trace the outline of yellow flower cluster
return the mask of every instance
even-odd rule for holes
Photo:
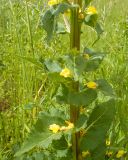
[[[79,11],[78,18],[81,20],[83,20],[85,17],[84,13],[80,8]]]
[[[120,149],[116,155],[116,158],[120,158],[124,156],[126,152],[127,151],[121,150]]]
[[[116,158],[120,158],[124,156],[126,153],[127,152],[123,150],[119,150],[116,155]],[[106,154],[108,157],[111,157],[113,153],[113,151],[107,151]]]
[[[53,133],[57,133],[60,129],[60,126],[56,124],[53,124],[49,126],[49,131],[50,129]]]
[[[48,3],[49,7],[50,6],[56,5],[60,3],[60,0],[49,0]]]
[[[62,76],[66,78],[68,77],[72,77],[72,73],[71,72],[68,68],[64,68],[60,73],[60,76]]]
[[[74,124],[68,121],[65,121],[65,123],[69,126],[62,126],[55,124],[53,124],[49,126],[49,130],[50,130],[54,133],[56,133],[60,131],[66,131],[70,129],[73,129],[74,128]]]
[[[113,153],[113,151],[107,151],[106,154],[108,157],[111,157]]]
[[[92,81],[91,81],[86,84],[88,88],[95,89],[96,89],[98,85],[96,85],[98,84]]]
[[[89,6],[86,10],[86,14],[91,15],[98,14],[98,13],[95,7],[93,6]]]
[[[83,151],[82,153],[82,157],[85,158],[88,156],[90,156],[90,152],[87,150],[88,151]]]

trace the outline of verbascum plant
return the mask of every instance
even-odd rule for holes
[[[60,23],[58,17],[62,14],[64,15],[68,10],[70,18],[70,33],[69,31],[70,39],[69,54],[67,55],[58,57],[58,59],[47,59],[43,61],[33,61],[41,68],[43,63],[43,69],[45,68],[46,72],[45,73],[48,77],[48,79],[52,84],[53,82],[56,89],[51,99],[60,105],[60,109],[56,109],[53,107],[49,106],[49,111],[40,113],[37,122],[31,132],[27,139],[24,143],[19,151],[14,155],[19,158],[20,156],[36,147],[42,148],[45,159],[49,156],[54,160],[60,160],[64,159],[69,160],[105,160],[107,148],[106,144],[106,140],[107,134],[112,123],[114,118],[115,112],[115,95],[113,90],[110,84],[104,79],[92,79],[86,76],[98,69],[104,57],[104,53],[95,51],[92,49],[85,47],[83,51],[80,50],[81,43],[80,42],[82,32],[81,31],[81,26],[86,25],[92,27],[96,32],[99,38],[103,31],[98,21],[98,12],[95,7],[90,5],[91,0],[74,0],[70,1],[66,0],[61,1],[59,0],[48,0],[49,8],[44,14],[42,18],[42,25],[47,34],[46,40],[49,44],[54,34],[59,33],[60,29],[58,23]],[[69,107],[69,113],[63,112],[61,106]],[[118,158],[122,153],[122,152],[117,154]],[[46,151],[50,153],[47,156],[45,153]],[[63,26],[65,27],[65,20]],[[66,29],[63,31],[66,32]]]

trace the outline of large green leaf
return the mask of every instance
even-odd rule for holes
[[[68,145],[67,140],[66,140],[64,135],[58,140],[53,140],[52,145],[54,149],[59,150],[64,150],[68,148]]]
[[[44,29],[47,33],[46,41],[47,39],[48,43],[51,39],[54,32],[56,28],[56,26],[55,17],[56,17],[61,13],[63,13],[69,9],[73,7],[69,4],[67,3],[60,3],[60,4],[56,6],[56,8],[53,7],[46,11],[42,17],[41,19],[42,23],[42,25]],[[58,32],[64,33],[66,31],[62,30],[65,28],[62,28],[62,25],[60,29],[60,26]]]
[[[60,3],[57,7],[55,11],[52,13],[56,16],[57,16],[61,13],[63,13],[72,7],[71,6],[71,5],[67,3]]]
[[[58,93],[56,97],[58,102],[61,103],[62,103],[78,106],[86,106],[90,104],[97,98],[97,94],[95,90],[88,89],[84,91],[80,92],[76,92],[76,93],[69,90],[65,85],[61,85],[58,91]]]
[[[85,66],[86,68],[87,60],[81,55],[79,55],[75,57],[75,64],[74,68],[75,66],[75,71],[78,76],[79,77],[85,70]]]
[[[47,33],[46,41],[47,39],[48,43],[51,39],[55,28],[55,16],[53,15],[53,11],[55,10],[52,9],[50,9],[45,12],[45,13],[42,17],[42,25],[44,29]]]
[[[95,27],[95,26],[97,22],[98,15],[96,14],[92,14],[94,15],[86,15],[84,23],[89,26],[94,27]]]
[[[85,18],[85,19],[84,23],[89,26],[93,28],[96,32],[98,36],[99,38],[100,36],[103,32],[103,28],[101,26],[97,21],[98,19],[98,15],[96,14],[92,15],[87,15]]]
[[[71,150],[67,149],[63,150],[57,150],[56,156],[56,160],[71,160],[72,159]]]
[[[49,129],[49,125],[54,124],[54,123],[59,125],[63,125],[64,124],[64,120],[56,115],[56,116],[49,115],[48,113],[42,113],[44,112],[40,113],[39,118],[33,129],[28,137],[28,138],[24,143],[20,150],[17,152],[15,156],[20,156],[24,153],[27,152],[33,148],[37,146],[42,146],[40,147],[46,148],[51,144],[53,140],[56,140],[61,138],[62,134],[61,132],[55,133],[55,134],[50,131]]]
[[[97,33],[98,37],[104,32],[104,31],[100,24],[98,23],[97,22],[94,28]]]
[[[115,95],[112,87],[105,79],[100,79],[95,82],[98,84],[98,89],[106,95],[109,96],[114,96]]]
[[[87,123],[87,131],[84,137],[81,138],[81,150],[84,151],[90,150],[91,154],[92,159],[97,160],[104,160],[105,154],[105,149],[106,149],[105,145],[105,141],[107,133],[113,120],[115,113],[115,101],[112,99],[99,105],[95,107],[91,114]]]
[[[99,66],[101,63],[103,59],[103,55],[97,55],[93,56],[86,62],[85,67],[85,71],[87,72],[94,71],[99,68]]]
[[[85,114],[81,114],[78,119],[76,123],[76,131],[80,131],[80,130],[85,128],[87,126],[87,122],[88,118]]]
[[[101,63],[103,59],[105,54],[103,52],[95,51],[92,49],[85,47],[84,49],[84,53],[82,54],[88,54],[90,57],[88,61],[86,63],[85,67],[85,71],[89,72],[90,71],[94,71],[98,68]]]
[[[44,63],[49,72],[59,72],[63,69],[60,67],[60,65],[57,61],[49,59],[44,62]]]

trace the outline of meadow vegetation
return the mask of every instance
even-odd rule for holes
[[[45,42],[46,32],[42,29],[41,16],[48,7],[47,1],[43,0],[1,0],[0,3],[0,160],[15,160],[14,155],[19,149],[22,143],[29,134],[32,127],[37,121],[38,114],[40,111],[47,110],[51,105],[56,107],[57,109],[58,105],[52,101],[53,95],[56,89],[53,83],[49,81],[44,69],[40,70],[40,66],[37,63],[38,60],[43,62],[44,57],[45,58],[57,59],[59,56],[69,52],[69,44],[70,39],[68,34],[58,34],[54,36],[50,46]],[[108,138],[110,141],[113,152],[116,155],[119,150],[126,151],[123,157],[116,159],[127,160],[128,158],[128,91],[128,0],[119,1],[121,0],[96,0],[91,3],[97,8],[99,15],[99,19],[104,29],[104,31],[100,38],[93,46],[94,50],[99,50],[105,53],[105,57],[99,69],[87,77],[98,78],[105,78],[112,86],[116,94],[116,111],[114,121],[109,132]],[[88,27],[82,27],[81,44],[81,49],[82,51],[86,45],[91,49],[96,36],[95,32]],[[42,153],[38,152],[42,149],[35,149],[31,150],[28,156],[27,153],[24,158],[26,160],[28,159],[41,160]],[[63,107],[66,113],[68,109]],[[36,58],[36,61],[32,60]],[[26,59],[22,57],[27,57]]]

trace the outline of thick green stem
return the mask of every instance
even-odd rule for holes
[[[77,49],[78,52],[80,49],[80,34],[81,28],[80,30],[81,25],[78,18],[79,14],[79,8],[74,8],[71,12],[71,22],[70,39],[70,46],[71,50],[73,49]],[[73,160],[80,160],[79,145],[79,133],[73,133],[72,138],[72,148],[73,156]],[[75,124],[78,118],[79,114],[79,107],[77,106],[70,106],[70,118],[71,122]],[[81,8],[81,0],[74,0],[74,4],[78,4]],[[77,91],[79,90],[79,86],[78,82],[77,85],[75,82],[74,86],[74,90]]]

